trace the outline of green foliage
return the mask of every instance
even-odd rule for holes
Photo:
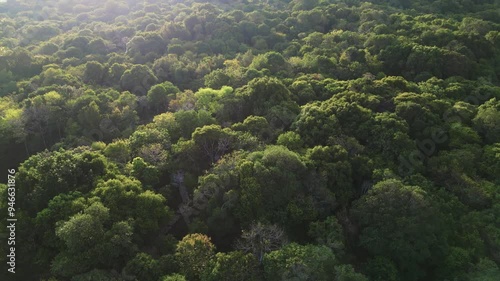
[[[79,281],[94,280],[111,281],[115,281],[120,280],[118,274],[114,274],[104,270],[102,270],[95,269],[87,273],[81,274],[76,276],[71,279],[73,281]]]
[[[278,136],[277,143],[279,145],[284,146],[291,150],[297,150],[303,147],[303,142],[300,135],[294,132],[287,132]]]
[[[14,81],[13,76],[11,72],[4,69],[0,69],[0,97],[5,96],[17,90],[16,84]]]
[[[307,146],[318,142],[319,144],[326,143],[328,137],[335,136],[340,130],[339,122],[336,116],[321,109],[318,104],[311,103],[302,107],[301,112],[294,124],[297,132],[302,138]]]
[[[199,90],[195,93],[196,103],[196,108],[210,112],[216,113],[220,108],[220,100],[227,96],[232,94],[233,90],[230,86],[224,86],[219,90],[215,90],[208,88],[204,88]]]
[[[335,275],[336,279],[334,280],[343,281],[366,281],[370,280],[367,277],[360,273],[355,272],[354,268],[350,265],[340,265],[335,267],[335,271],[336,271]]]
[[[275,106],[278,106],[290,101],[290,92],[278,79],[265,77],[266,78],[257,78],[249,82],[247,86],[243,87],[240,91],[236,93],[236,96],[241,98],[242,106],[242,110],[245,117],[249,115],[263,116],[267,115],[268,111]],[[297,109],[293,108],[294,112]]]
[[[93,61],[89,62],[85,65],[85,70],[83,75],[83,79],[86,83],[93,84],[99,84],[101,83],[104,76],[104,66],[98,62]]]
[[[336,257],[340,258],[344,256],[345,252],[345,248],[346,240],[344,236],[342,228],[335,217],[329,217],[324,221],[320,221],[311,223],[309,227],[308,235],[315,240],[317,244],[326,246],[330,248]]]
[[[123,140],[119,140],[110,144],[105,147],[103,152],[105,156],[119,163],[123,164],[128,162],[130,157],[130,145],[128,141]]]
[[[150,187],[156,185],[159,181],[159,173],[158,169],[154,166],[147,164],[141,157],[137,157],[132,160],[131,164],[131,169],[130,173],[136,178],[140,180],[145,186]]]
[[[308,150],[306,157],[312,162],[315,169],[320,176],[326,179],[326,187],[335,193],[336,199],[345,205],[352,197],[354,192],[352,185],[352,167],[348,160],[348,153],[343,147],[336,145],[338,146],[317,146]]]
[[[129,69],[125,70],[122,75],[120,79],[120,83],[121,89],[129,91],[137,95],[146,95],[149,90],[158,80],[158,79],[151,70],[147,66],[143,65],[134,65]]]
[[[130,256],[130,252],[133,248],[131,237],[133,231],[131,226],[126,222],[117,222],[109,227],[109,209],[103,206],[100,202],[96,202],[85,209],[83,213],[79,213],[73,216],[69,220],[59,222],[56,228],[56,235],[65,243],[65,249],[60,253],[56,257],[52,263],[51,270],[55,275],[67,277],[84,273],[98,266],[120,264],[123,260]]]
[[[426,192],[417,186],[407,186],[397,180],[387,180],[377,183],[368,194],[357,201],[352,211],[354,216],[363,229],[360,238],[360,246],[366,249],[374,256],[383,256],[395,262],[398,270],[404,280],[418,280],[423,272],[419,269],[429,263],[431,259],[439,259],[446,247],[446,233],[442,229],[442,216],[434,207]],[[399,229],[395,233],[393,229]]]
[[[371,279],[369,280],[380,281],[384,280],[391,281],[395,281],[399,280],[398,272],[393,262],[389,259],[385,257],[377,256],[370,259],[365,266],[365,269],[368,275]]]
[[[16,220],[16,266],[15,280],[327,280],[442,281],[497,280],[500,248],[499,159],[500,46],[498,1],[404,0],[333,1],[329,0],[215,1],[74,1],[46,0],[43,5],[19,0],[0,4],[0,171],[16,168],[16,205],[0,202],[0,227],[7,228],[8,206],[16,209]],[[13,190],[0,183],[0,193],[5,197]],[[10,245],[3,243],[1,252],[10,253]],[[0,262],[7,263],[7,255],[1,255]]]
[[[106,160],[103,156],[93,152],[61,150],[57,152],[51,153],[39,154],[32,157],[20,167],[17,181],[20,187],[19,192],[25,199],[19,203],[22,208],[35,214],[43,209],[49,200],[59,194],[74,191],[88,192],[92,189],[96,179],[106,173]]]
[[[493,280],[499,275],[500,271],[499,267],[492,261],[487,259],[482,259],[475,267],[473,272],[469,274],[469,276],[470,280],[475,281],[483,280],[488,281]]]
[[[112,179],[98,184],[96,188],[92,193],[101,199],[104,205],[110,209],[109,214],[113,221],[129,220],[133,225],[139,238],[143,239],[159,230],[160,222],[169,218],[170,214],[169,208],[165,204],[165,198],[161,195],[148,190],[144,191],[139,181],[122,176],[118,179]]]
[[[170,138],[167,130],[163,130],[156,128],[142,127],[134,132],[129,138],[128,140],[131,152],[136,155],[140,153],[144,148],[153,145],[158,145],[160,149],[167,149],[170,145]],[[153,157],[151,154],[148,158]]]
[[[176,254],[175,252],[176,257],[179,262],[181,271],[191,280],[199,280],[204,271],[205,271],[209,268],[211,259],[212,259],[215,253],[215,247],[207,236],[202,234],[189,234],[182,239],[177,245]]]
[[[488,101],[484,105],[479,106],[477,115],[473,120],[474,124],[482,135],[486,143],[490,143],[498,141],[500,138],[500,102],[495,98]]]
[[[249,155],[249,160],[253,160],[254,162],[247,161],[240,164],[240,179],[241,183],[240,202],[236,210],[236,216],[241,220],[247,222],[261,218],[266,218],[276,221],[283,221],[299,219],[302,218],[290,218],[286,219],[286,213],[281,213],[276,211],[294,203],[293,199],[301,193],[303,186],[301,182],[301,177],[305,172],[306,168],[304,163],[296,153],[290,151],[283,147],[276,146],[269,147],[264,151]],[[259,206],[257,209],[252,206]]]
[[[262,55],[257,56],[254,58],[250,67],[259,70],[265,69],[269,69],[272,73],[276,73],[280,71],[282,71],[286,69],[286,62],[282,55],[280,53],[274,52],[269,52]]]
[[[204,158],[210,163],[214,163],[222,157],[226,153],[230,152],[234,146],[235,139],[234,134],[231,130],[227,129],[223,129],[218,125],[207,125],[209,126],[200,127],[195,130],[192,135],[192,139],[194,143],[199,149]]]
[[[304,246],[292,243],[278,250],[265,255],[264,262],[264,270],[267,280],[329,280],[329,277],[333,275],[333,267],[335,264],[335,257],[331,250],[325,246],[306,245]]]
[[[164,281],[186,281],[186,278],[182,275],[178,274],[174,274],[172,275],[164,276],[159,280]]]
[[[238,131],[248,132],[262,140],[266,141],[270,138],[272,133],[272,129],[269,123],[266,118],[259,116],[249,116],[242,122],[244,123],[239,123],[233,124],[231,128]]]
[[[235,251],[236,252],[222,253],[217,253],[215,257],[215,261],[212,269],[201,278],[206,281],[215,280],[226,281],[235,280],[248,281],[261,280],[259,277],[258,260],[251,254],[244,254],[243,252]]]
[[[149,255],[145,253],[138,253],[135,257],[128,262],[124,269],[127,275],[133,276],[138,280],[156,280],[160,277],[161,271],[159,266],[159,262]]]
[[[148,90],[147,94],[148,102],[150,103],[151,107],[155,109],[156,113],[164,112],[168,109],[168,105],[170,101],[174,98],[176,94],[180,92],[180,90],[170,82],[163,82],[165,83],[155,85]]]

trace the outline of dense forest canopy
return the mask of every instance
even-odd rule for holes
[[[0,0],[0,171],[15,170],[15,210],[16,217],[15,274],[3,269],[0,274],[1,280],[255,281],[295,280],[314,281],[498,281],[500,273],[500,1],[496,0],[265,0],[206,1],[186,0],[90,0]],[[12,197],[12,182],[0,185],[0,236],[7,237],[8,215],[14,205],[5,198]],[[0,263],[8,264],[12,246],[5,237],[0,244]]]

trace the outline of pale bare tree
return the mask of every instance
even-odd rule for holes
[[[279,249],[287,243],[286,235],[283,229],[276,225],[268,225],[258,222],[254,223],[250,226],[250,229],[242,232],[241,239],[236,242],[236,248],[245,252],[251,253],[257,257],[261,263],[265,254],[275,250]]]

